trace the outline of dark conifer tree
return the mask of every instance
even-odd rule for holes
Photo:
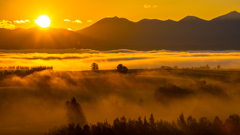
[[[66,103],[67,114],[68,122],[71,123],[79,124],[81,126],[87,123],[87,122],[81,107],[79,103],[77,103],[75,98],[73,96],[73,99],[69,102],[68,100]]]

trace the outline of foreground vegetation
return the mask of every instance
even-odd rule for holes
[[[158,120],[156,121],[152,113],[148,120],[145,116],[143,120],[139,116],[137,120],[130,120],[132,119],[127,120],[125,116],[118,118],[114,119],[113,124],[108,123],[108,121],[100,122],[96,124],[92,125],[87,124],[87,122],[82,110],[81,105],[77,103],[75,97],[70,101],[66,101],[67,117],[69,122],[68,126],[63,126],[60,128],[51,129],[48,133],[45,133],[45,135],[155,135],[159,134],[170,135],[213,135],[211,134],[218,135],[235,135],[239,134],[240,130],[240,117],[236,114],[231,115],[223,122],[217,115],[212,122],[205,117],[201,117],[198,121],[190,115],[186,120],[182,112],[175,123],[175,121],[169,123],[168,121]]]
[[[183,134],[237,134],[239,127],[239,117],[235,115],[228,116],[231,114],[240,114],[239,106],[240,98],[240,71],[223,69],[218,70],[182,69],[129,69],[127,74],[120,73],[115,70],[83,71],[62,71],[46,70],[23,76],[12,74],[4,77],[0,79],[0,120],[0,135],[42,135],[47,131],[46,135],[53,135],[57,134],[61,135],[84,134],[92,135],[97,134],[167,134]],[[154,114],[154,124],[152,124],[147,116],[152,113]],[[185,115],[185,119],[177,118],[182,111]],[[65,102],[74,96],[78,102],[74,101]],[[125,117],[116,119],[120,115]],[[106,117],[108,121],[102,122]],[[198,119],[203,116],[207,118]],[[216,114],[220,118],[215,118]],[[61,127],[54,129],[52,127]],[[190,115],[195,117],[187,117]],[[137,118],[141,115],[141,119]],[[76,108],[81,105],[81,108]]]
[[[236,135],[240,133],[240,117],[236,114],[230,115],[228,119],[223,122],[216,116],[212,122],[205,117],[200,118],[198,121],[190,115],[186,120],[183,114],[180,115],[176,122],[168,123],[170,122],[160,120],[155,122],[153,115],[151,114],[150,118],[147,121],[146,116],[143,121],[140,116],[137,120],[130,120],[132,119],[127,120],[124,116],[121,118],[116,118],[111,126],[107,121],[103,122],[99,122],[95,125],[89,125],[87,124],[82,127],[73,123],[68,125],[69,126],[64,126],[60,128],[51,130],[44,135],[154,135],[158,134],[169,135],[214,135],[212,134],[219,135]]]

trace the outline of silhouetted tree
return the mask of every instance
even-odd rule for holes
[[[146,117],[144,117],[144,122],[143,124],[146,128],[148,125],[148,123]]]
[[[149,122],[150,126],[154,127],[155,125],[155,121],[153,115],[154,114],[151,114],[149,120]]]
[[[206,135],[210,133],[211,133],[211,122],[205,117],[201,117],[203,118],[200,118],[198,123],[199,131],[198,130],[199,134],[203,134]]]
[[[181,113],[181,114],[177,120],[177,123],[179,127],[183,130],[186,130],[187,125],[185,120],[184,117],[183,113]]]
[[[120,63],[117,67],[117,71],[120,72],[121,72],[123,65],[121,64]]]
[[[69,123],[73,123],[81,125],[81,126],[87,123],[81,107],[79,103],[77,103],[75,98],[73,96],[73,99],[69,102],[68,100],[66,103],[67,112],[67,116]]]
[[[230,115],[228,119],[226,120],[225,127],[228,129],[225,129],[229,132],[227,133],[233,135],[235,134],[239,134],[240,132],[240,117],[236,114],[232,114],[234,115]]]
[[[140,116],[139,118],[138,116],[138,122],[141,126],[143,123]]]
[[[120,63],[117,67],[117,71],[120,73],[122,73],[126,74],[128,72],[128,68],[124,66],[121,64]]]
[[[192,134],[193,134],[198,131],[198,125],[196,119],[191,116],[190,115],[187,119],[187,126],[189,130],[189,133]]]
[[[86,135],[90,135],[91,131],[90,130],[90,126],[86,124],[86,125],[83,126],[83,134]]]
[[[91,66],[91,70],[93,71],[97,71],[99,68],[97,63],[92,63]]]
[[[221,66],[219,65],[217,65],[217,69],[221,69]]]
[[[214,134],[221,135],[225,134],[224,126],[222,122],[217,115],[213,121],[212,126],[213,135]]]
[[[178,69],[178,66],[174,66],[173,69]]]
[[[122,74],[123,72],[124,74],[128,73],[128,68],[124,66],[123,66],[122,70]]]

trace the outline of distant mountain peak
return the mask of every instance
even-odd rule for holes
[[[237,14],[235,13],[239,14],[240,14],[240,13],[235,10],[230,12],[231,13]]]
[[[99,22],[111,23],[115,23],[113,22],[117,23],[130,22],[132,22],[125,18],[121,18],[116,16],[114,17],[109,17],[101,19]]]
[[[145,18],[139,21],[138,22],[138,23],[142,23],[155,22],[161,22],[161,20],[155,19],[149,19]]]
[[[183,22],[196,21],[206,21],[202,19],[195,16],[186,16],[186,17],[180,20],[179,22]]]
[[[173,19],[169,19],[165,21],[170,22],[175,22],[177,21],[171,20]]]
[[[214,19],[212,20],[240,20],[240,13],[236,11],[233,11],[229,13],[221,16]]]

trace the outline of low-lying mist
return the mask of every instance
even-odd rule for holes
[[[170,121],[175,120],[182,112],[186,115],[190,115],[196,118],[205,117],[212,119],[217,116],[223,119],[227,118],[231,113],[239,114],[240,110],[237,103],[240,101],[239,80],[239,71],[211,70],[207,71],[201,70],[141,70],[126,74],[121,74],[114,71],[87,72],[57,71],[47,71],[37,72],[24,77],[20,77],[15,75],[10,75],[0,80],[0,133],[14,134],[14,131],[19,134],[21,133],[26,134],[41,134],[51,128],[63,125],[68,124],[68,113],[66,107],[66,102],[75,97],[80,106],[88,124],[96,124],[97,122],[106,120],[111,121],[118,117],[124,116],[127,118],[136,119],[140,116],[149,116],[152,112],[155,118]]]
[[[144,69],[159,68],[162,66],[168,66],[189,67],[197,67],[202,66],[208,64],[211,68],[216,67],[219,63],[223,69],[230,68],[239,69],[240,65],[240,52],[236,51],[198,51],[180,52],[163,50],[153,51],[147,51],[123,50],[101,51],[92,50],[84,49],[80,50],[76,49],[60,50],[21,50],[16,51],[12,50],[0,50],[0,67],[11,66],[53,66],[54,70],[63,71],[75,71],[90,70],[90,65],[94,62],[98,63],[100,70],[109,70],[115,69],[118,64],[121,63],[125,65],[131,69]]]

